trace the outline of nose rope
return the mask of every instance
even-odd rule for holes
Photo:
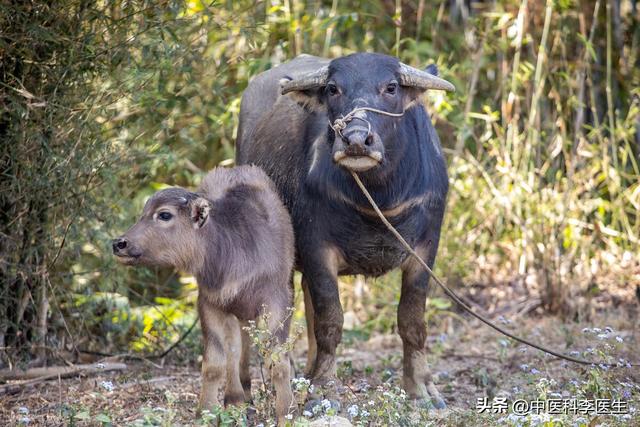
[[[349,122],[356,118],[362,120],[367,123],[368,127],[368,134],[371,130],[371,125],[369,121],[362,117],[356,115],[360,112],[365,111],[370,111],[376,113],[393,117],[400,117],[404,115],[406,111],[406,109],[400,113],[393,113],[378,109],[370,107],[356,107],[350,112],[345,116],[335,119],[333,123],[329,120],[329,125],[334,131],[337,134],[342,138],[343,138],[342,130],[344,130]]]

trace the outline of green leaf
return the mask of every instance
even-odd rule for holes
[[[431,298],[428,303],[431,306],[436,309],[441,310],[445,310],[450,308],[451,307],[451,303],[448,299],[440,298]]]
[[[96,415],[95,420],[96,421],[98,421],[104,424],[110,424],[111,422],[111,420],[109,416],[104,413],[103,413]]]

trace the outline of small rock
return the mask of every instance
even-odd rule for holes
[[[347,419],[342,417],[336,416],[324,416],[316,420],[315,420],[308,425],[311,427],[351,427],[352,423]]]

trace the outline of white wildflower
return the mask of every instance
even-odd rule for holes
[[[574,420],[574,424],[571,426],[578,427],[589,424],[588,423],[588,422],[585,418],[581,417],[579,417]]]
[[[295,390],[297,391],[301,391],[307,389],[309,389],[310,385],[310,380],[307,379],[303,377],[299,377],[301,378],[296,378],[292,379],[292,384]]]
[[[358,406],[355,403],[347,408],[347,414],[352,418],[357,416],[359,412]]]
[[[112,392],[114,389],[115,388],[112,382],[110,381],[103,381],[99,383],[99,386],[103,388],[105,390],[109,392]]]

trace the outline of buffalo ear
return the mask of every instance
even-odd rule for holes
[[[402,100],[403,109],[406,110],[410,108],[415,104],[421,102],[420,99],[424,94],[426,90],[414,87],[403,87]]]
[[[434,76],[439,77],[439,72],[436,64],[431,64],[427,66],[424,71]]]
[[[306,110],[311,111],[318,111],[324,109],[324,104],[321,99],[321,92],[324,88],[324,86],[305,89],[283,91],[286,84],[293,80],[291,77],[285,77],[279,80],[281,95],[290,99]]]
[[[211,208],[211,203],[206,199],[202,197],[199,197],[191,202],[191,209],[190,214],[193,225],[195,229],[201,228],[207,222]]]
[[[401,70],[402,74],[400,78],[401,83],[404,87],[404,96],[403,103],[405,109],[409,108],[414,101],[418,100],[427,90],[434,89],[450,91],[454,91],[455,87],[449,82],[439,77],[439,71],[436,64],[429,64],[424,70],[420,70],[401,64]]]

